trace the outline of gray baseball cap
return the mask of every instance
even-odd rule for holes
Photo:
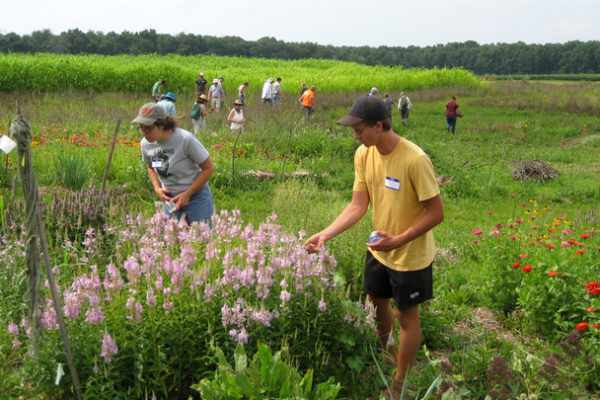
[[[364,120],[382,121],[390,117],[389,115],[384,102],[379,97],[363,95],[358,98],[353,104],[348,114],[336,122],[340,125],[347,126],[352,126]]]
[[[165,110],[162,106],[155,103],[146,103],[139,109],[138,114],[135,119],[130,122],[133,124],[152,125],[159,119],[166,120],[166,114]]]

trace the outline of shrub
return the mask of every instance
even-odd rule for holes
[[[206,377],[198,384],[192,387],[199,391],[205,400],[227,400],[231,399],[256,398],[282,399],[297,398],[309,400],[320,400],[335,399],[340,389],[339,383],[335,384],[332,378],[313,387],[313,370],[308,370],[304,376],[288,361],[282,359],[282,351],[272,355],[268,347],[262,344],[258,344],[258,349],[249,366],[243,345],[239,342],[234,353],[235,363],[233,367],[228,363],[220,347],[216,349],[219,364],[212,380]]]

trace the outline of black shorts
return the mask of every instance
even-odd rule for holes
[[[422,303],[429,299],[433,298],[433,284],[432,267],[433,263],[423,269],[415,271],[397,271],[389,268],[382,264],[367,250],[365,265],[365,290],[368,295],[374,298],[394,298],[397,309],[405,309]]]

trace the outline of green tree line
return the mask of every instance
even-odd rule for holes
[[[177,35],[159,34],[154,29],[137,32],[106,33],[90,31],[86,33],[77,28],[56,35],[48,30],[35,31],[28,35],[19,35],[14,33],[0,34],[0,53],[28,53],[47,52],[61,54],[93,54],[112,55],[129,54],[133,55],[154,53],[163,55],[168,54],[190,55],[207,54],[291,60],[309,58],[349,61],[370,65],[401,66],[405,68],[448,68],[461,67],[479,74],[553,74],[600,73],[600,41],[572,41],[565,43],[529,44],[521,42],[513,43],[479,44],[473,41],[422,47],[412,46],[404,47],[382,46],[377,47],[361,46],[343,46],[321,45],[309,42],[289,43],[270,37],[265,37],[255,41],[248,41],[236,36],[220,37],[182,33]]]

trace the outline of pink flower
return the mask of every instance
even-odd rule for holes
[[[516,198],[517,196],[517,194],[510,194],[509,196],[512,198]]]
[[[116,344],[111,337],[109,333],[106,330],[102,342],[102,346],[101,355],[105,360],[105,362],[109,362],[113,359],[110,358],[118,353],[118,348]]]
[[[280,294],[280,300],[284,303],[286,303],[291,298],[291,294],[286,290],[282,290]]]
[[[319,302],[318,309],[323,312],[325,312],[327,309],[327,305],[326,303],[322,298]]]
[[[480,229],[475,229],[470,232],[476,235],[480,235],[484,232]]]
[[[9,322],[8,329],[9,333],[13,335],[17,335],[19,334],[19,330],[18,326],[11,322],[10,324]]]

